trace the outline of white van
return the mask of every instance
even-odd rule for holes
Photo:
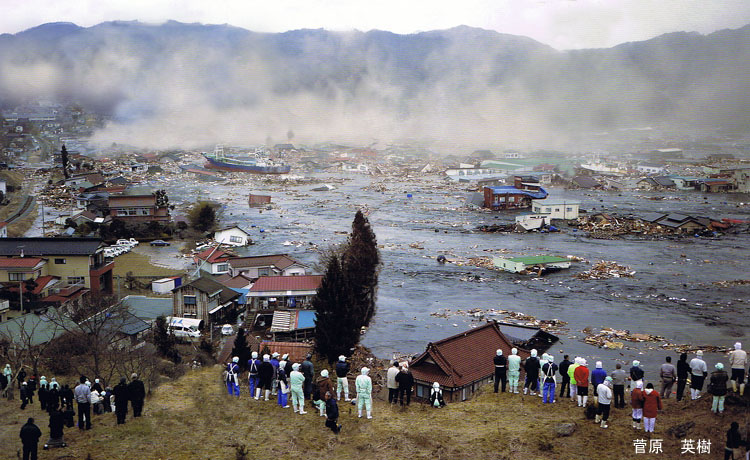
[[[201,334],[200,329],[203,324],[202,320],[190,318],[172,317],[167,317],[168,332],[176,337],[195,338],[200,338]]]

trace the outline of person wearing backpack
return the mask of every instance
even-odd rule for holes
[[[442,390],[438,382],[434,382],[431,391],[430,397],[430,401],[431,405],[435,408],[443,408],[446,404],[443,398]]]
[[[559,367],[554,362],[554,357],[551,355],[547,355],[547,363],[543,364],[542,371],[544,376],[543,387],[543,403],[555,403],[556,374]]]

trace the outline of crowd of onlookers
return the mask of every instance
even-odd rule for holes
[[[79,430],[88,430],[92,428],[92,414],[115,413],[118,424],[125,423],[129,402],[132,407],[134,418],[141,415],[145,397],[145,386],[134,372],[129,383],[124,376],[115,387],[105,386],[99,378],[94,379],[93,384],[86,376],[81,376],[78,383],[72,388],[67,384],[60,384],[54,377],[49,380],[43,375],[38,380],[36,375],[28,376],[23,366],[15,375],[9,363],[0,375],[0,385],[3,397],[10,401],[15,400],[15,389],[19,391],[20,409],[24,411],[29,404],[34,404],[35,395],[42,410],[47,412],[49,419],[49,440],[44,444],[44,448],[67,446],[63,434],[65,427],[72,428],[76,425],[75,417],[77,412],[78,418],[77,423]],[[38,444],[43,432],[35,425],[33,418],[29,418],[20,433],[23,446],[23,459],[36,459]]]

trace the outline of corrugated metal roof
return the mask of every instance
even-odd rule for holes
[[[249,292],[260,292],[293,291],[312,291],[317,290],[322,279],[322,275],[304,275],[302,276],[268,276],[260,277],[252,287]]]
[[[155,206],[156,198],[154,195],[110,195],[108,199],[111,208],[136,207],[150,207]]]
[[[41,256],[66,255],[93,255],[103,244],[100,239],[92,238],[48,238],[36,237],[34,238],[0,238],[0,256],[19,256],[22,249],[25,256]]]
[[[172,298],[161,298],[136,295],[129,295],[122,299],[122,303],[127,307],[129,311],[137,317],[149,321],[161,316],[168,316],[172,315],[173,309],[173,302]]]
[[[260,352],[267,346],[271,353],[277,352],[281,355],[289,353],[289,361],[301,363],[306,357],[306,355],[312,351],[312,345],[307,343],[295,342],[282,342],[264,341],[260,343]]]

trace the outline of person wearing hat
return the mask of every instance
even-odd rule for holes
[[[727,383],[729,378],[727,373],[724,369],[724,365],[721,363],[715,363],[715,369],[711,374],[708,387],[708,391],[713,397],[711,411],[716,414],[721,414],[724,410],[724,402],[727,391]]]
[[[255,395],[258,384],[258,372],[261,362],[258,358],[258,352],[253,351],[251,355],[251,359],[247,362],[249,375],[248,376],[249,394],[252,398]]]
[[[335,371],[337,376],[336,399],[340,401],[342,389],[344,393],[345,401],[350,401],[349,395],[349,391],[348,382],[347,376],[350,370],[350,366],[348,362],[346,362],[346,358],[344,355],[340,355],[337,362],[335,367]]]
[[[738,385],[739,387],[739,394],[744,396],[745,384],[745,367],[747,364],[747,352],[743,350],[740,342],[736,342],[734,345],[734,349],[728,354],[731,371],[731,376],[730,378],[732,387],[734,392],[738,392]]]
[[[21,410],[25,410],[26,407],[29,403],[29,393],[28,386],[27,382],[22,382],[21,387],[19,394],[22,403],[20,407]]]
[[[579,407],[586,407],[588,397],[589,375],[589,370],[587,366],[587,362],[584,358],[580,358],[579,365],[574,371],[574,375],[577,387],[577,401]]]
[[[701,393],[705,379],[708,374],[707,370],[707,366],[705,362],[702,358],[704,353],[699,349],[696,353],[696,357],[691,360],[689,364],[691,369],[691,399],[694,400],[701,398]]]
[[[113,388],[113,393],[115,404],[115,412],[117,420],[117,424],[124,424],[126,420],[128,408],[128,402],[131,398],[129,393],[129,389],[126,378],[122,377],[117,385]]]
[[[227,364],[226,371],[226,383],[227,389],[229,396],[234,395],[238,397],[240,396],[239,381],[239,377],[240,369],[238,364],[239,360],[238,356],[233,357],[231,362]]]
[[[38,441],[42,434],[38,426],[35,425],[33,418],[28,418],[27,423],[21,427],[19,436],[22,442],[23,450],[23,460],[37,460]]]
[[[598,394],[597,389],[600,384],[604,382],[604,381],[607,376],[607,372],[603,369],[603,365],[601,361],[595,361],[595,369],[591,373],[591,381],[592,387],[594,394],[594,402],[598,404]]]
[[[43,449],[47,449],[51,447],[65,447],[66,445],[63,434],[64,430],[64,415],[62,411],[57,408],[48,407],[49,411],[49,422],[48,426],[50,430],[49,440],[44,444]]]
[[[580,365],[581,361],[580,357],[576,356],[572,364],[568,368],[568,374],[570,382],[570,395],[571,401],[576,401],[577,397],[577,383],[575,377],[575,371]]]
[[[316,383],[313,393],[314,404],[318,406],[320,412],[320,416],[324,416],[326,411],[326,401],[323,397],[326,393],[335,394],[333,384],[330,379],[328,369],[323,369],[320,374],[320,378]]]
[[[270,361],[270,357],[267,353],[263,355],[263,360],[258,369],[259,386],[256,391],[254,400],[259,400],[262,389],[264,392],[264,400],[268,402],[274,374],[274,368]]]
[[[524,369],[526,374],[524,386],[523,390],[523,394],[526,395],[528,391],[533,397],[538,389],[538,382],[541,366],[536,349],[532,349],[530,357],[525,360],[524,365]]]
[[[304,409],[304,401],[305,403],[304,390],[305,376],[300,370],[300,364],[295,362],[292,366],[293,371],[291,373],[290,378],[290,382],[292,398],[292,406],[296,414],[298,412],[302,415],[307,413]]]
[[[632,410],[633,428],[640,429],[643,417],[643,407],[644,397],[643,386],[642,382],[637,382],[635,389],[632,390],[631,395],[631,404]]]
[[[363,408],[365,409],[367,418],[372,420],[372,403],[371,399],[372,387],[372,382],[370,377],[368,375],[370,369],[364,366],[361,370],[361,374],[355,380],[355,387],[357,395],[358,417],[361,418]]]
[[[133,410],[133,417],[140,417],[142,412],[145,398],[145,387],[143,382],[139,379],[137,374],[133,373],[131,376],[131,381],[128,386],[129,395]],[[237,394],[239,397],[239,384],[237,387]]]
[[[304,387],[303,387],[305,399],[310,399],[312,395],[314,375],[314,366],[311,360],[312,354],[308,353],[305,359],[301,365],[301,371],[305,378]]]
[[[277,395],[278,381],[278,376],[279,362],[280,354],[277,352],[273,352],[271,356],[270,362],[273,367],[272,391],[272,395]]]
[[[494,393],[498,393],[499,385],[502,382],[502,392],[506,392],[507,376],[507,358],[503,354],[502,349],[496,349],[496,355],[493,359],[494,367]]]
[[[595,423],[600,423],[600,428],[608,428],[608,424],[607,422],[610,414],[611,402],[613,395],[612,386],[613,378],[608,376],[604,380],[603,382],[597,385],[596,390],[598,403],[597,408],[597,414],[595,419]]]
[[[443,408],[446,404],[443,398],[443,393],[438,382],[434,382],[431,390],[430,397],[430,404],[435,408]]]
[[[643,385],[644,374],[645,374],[643,370],[640,366],[640,361],[634,360],[630,369],[631,389],[636,388],[636,384],[640,381]]]
[[[289,396],[289,384],[287,375],[285,371],[286,366],[287,362],[283,359],[279,361],[279,367],[277,373],[277,383],[278,387],[277,398],[277,404],[283,408],[287,408],[290,407],[288,403]]]
[[[559,367],[554,362],[554,356],[546,354],[546,361],[542,367],[543,383],[543,403],[555,403],[556,374]]]
[[[510,392],[517,394],[518,392],[518,386],[520,375],[521,358],[518,354],[517,348],[511,348],[511,355],[507,357],[508,367],[508,379],[510,386]]]

